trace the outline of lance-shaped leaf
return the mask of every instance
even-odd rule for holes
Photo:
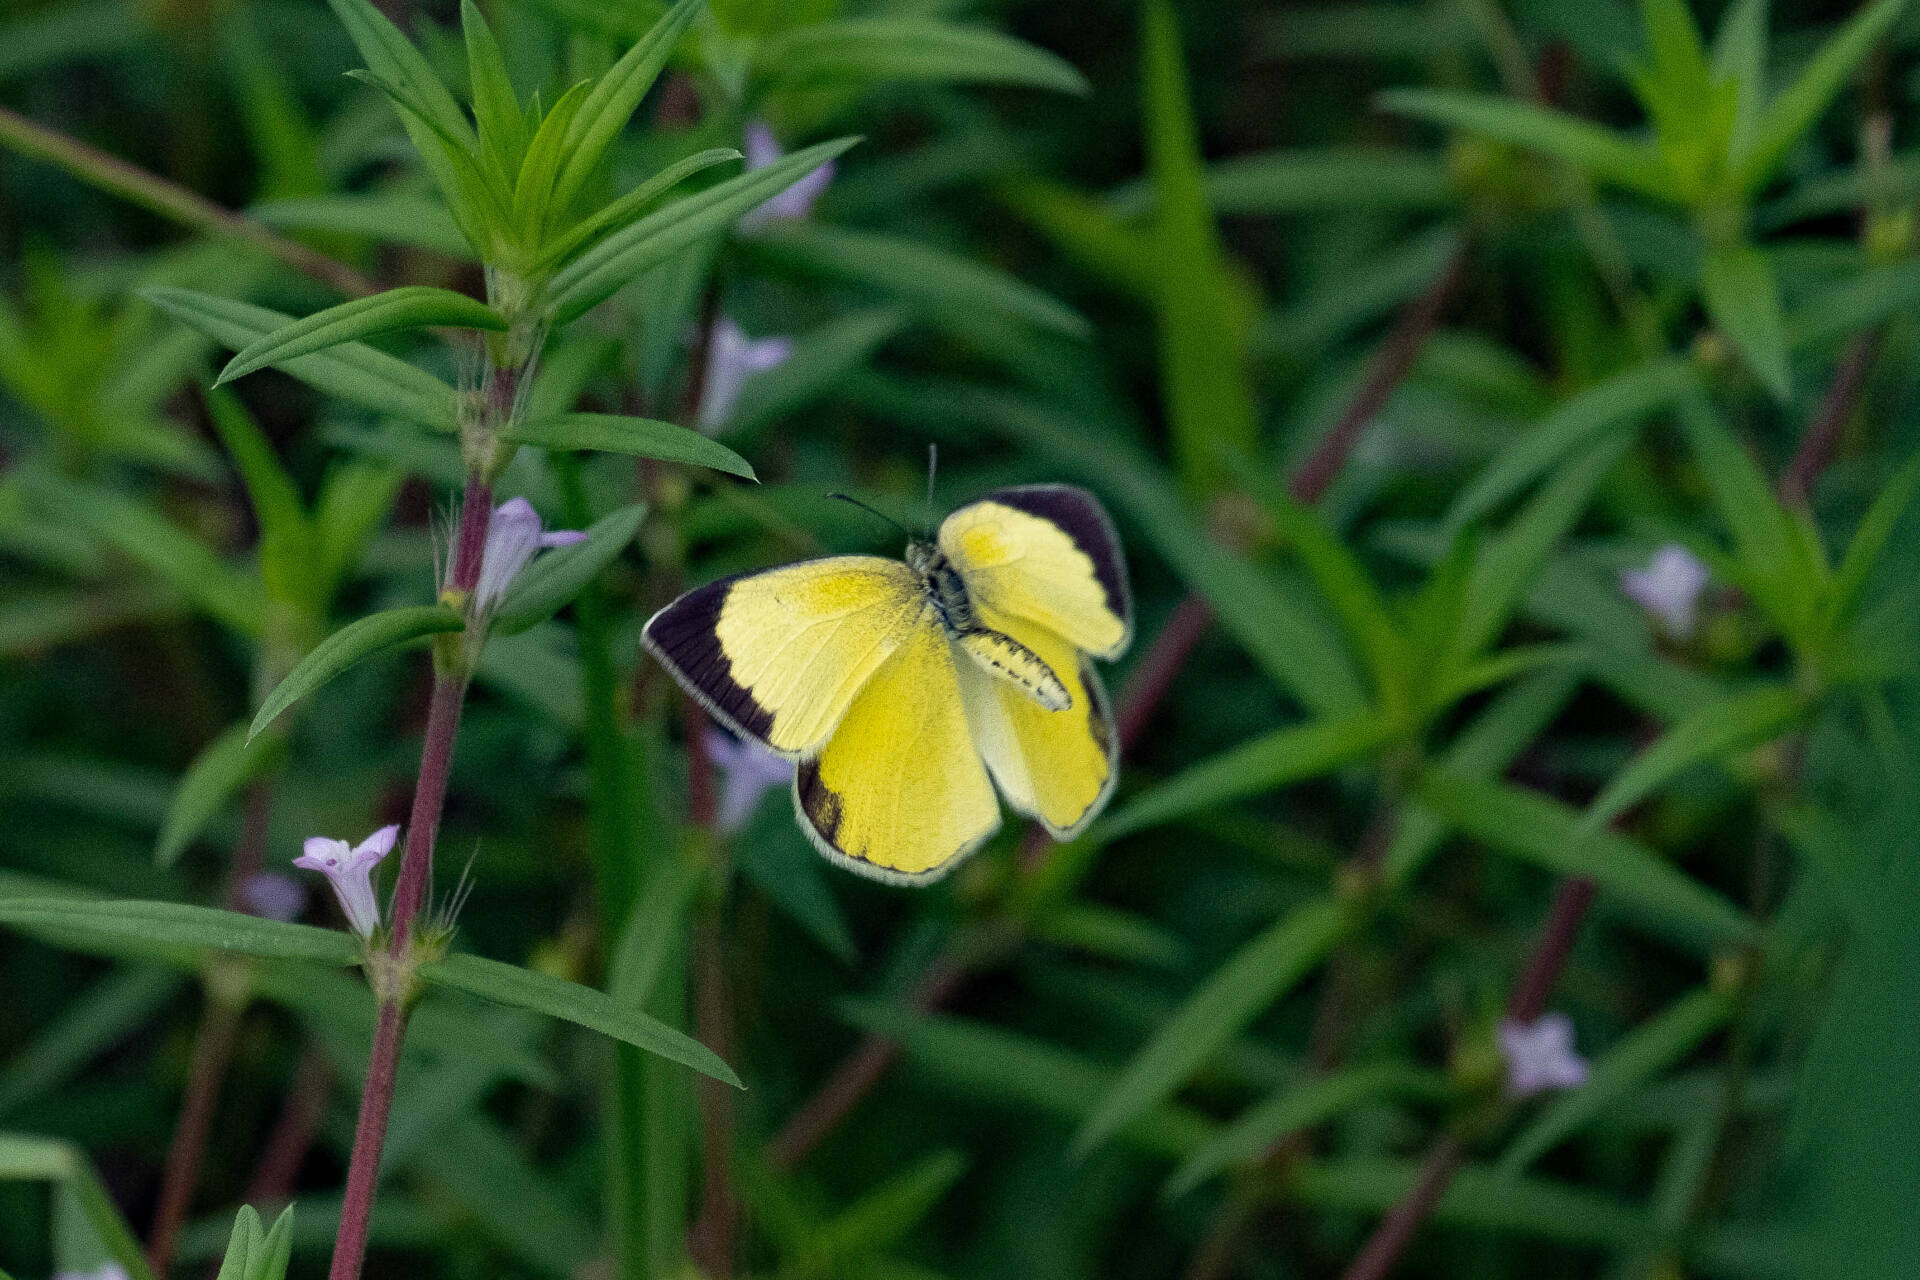
[[[1640,844],[1618,833],[1590,828],[1576,811],[1550,798],[1505,783],[1438,767],[1425,770],[1413,794],[1423,806],[1486,847],[1561,873],[1588,877],[1612,894],[1671,926],[1671,935],[1692,945],[1718,945],[1750,939],[1755,931],[1751,920],[1729,901],[1671,866]]]
[[[404,245],[425,249],[459,261],[474,261],[474,250],[440,199],[424,192],[380,191],[374,192],[289,198],[252,205],[247,210],[248,215],[277,230],[300,232],[329,232],[370,239],[378,243]]]
[[[216,1280],[283,1280],[290,1260],[292,1244],[293,1205],[287,1205],[270,1230],[263,1229],[259,1216],[251,1206],[242,1206],[238,1213]]]
[[[1628,188],[1662,200],[1675,200],[1678,182],[1657,149],[1579,118],[1539,106],[1488,96],[1453,92],[1401,89],[1382,93],[1377,101],[1382,109],[1479,134],[1551,156],[1601,182]]]
[[[428,286],[406,286],[329,308],[277,329],[239,350],[218,377],[217,385],[270,365],[282,364],[338,345],[388,333],[434,327],[505,331],[507,320],[482,302],[457,292]]]
[[[294,702],[331,680],[349,667],[376,652],[423,636],[459,630],[465,625],[460,612],[438,605],[390,610],[363,617],[333,633],[310,651],[266,698],[248,730],[249,739],[256,736]]]
[[[1830,615],[1836,621],[1843,620],[1851,613],[1905,511],[1920,490],[1920,454],[1915,454],[1884,486],[1863,517],[1848,545],[1834,579],[1829,607]]]
[[[1445,208],[1455,199],[1445,162],[1439,156],[1376,148],[1336,147],[1279,150],[1235,157],[1208,165],[1203,175],[1206,202],[1216,215],[1264,217],[1361,209],[1427,211]],[[1156,194],[1147,181],[1134,181],[1114,190],[1106,203],[1116,213],[1132,217],[1153,212]]]
[[[558,450],[604,451],[708,467],[751,480],[756,478],[752,467],[733,450],[695,431],[665,421],[624,415],[572,413],[521,424],[503,433],[504,438],[518,443]]]
[[[923,303],[934,309],[980,310],[1014,316],[1070,337],[1086,337],[1091,330],[1084,316],[1048,294],[1012,276],[938,247],[895,236],[794,221],[756,237],[756,246],[802,270],[876,287],[905,300]]]
[[[276,759],[281,746],[280,741],[270,741],[253,748],[245,725],[232,725],[197,756],[181,779],[163,820],[155,848],[155,861],[162,866],[171,866],[234,794]]]
[[[713,1051],[638,1009],[621,1004],[602,992],[542,973],[470,955],[458,954],[420,966],[419,976],[427,982],[459,990],[508,1006],[528,1009],[570,1021],[683,1065],[735,1087],[743,1087],[736,1074]]]
[[[475,118],[481,145],[503,176],[515,172],[526,147],[527,121],[512,85],[503,54],[487,21],[472,0],[461,0],[461,18]]]
[[[1597,829],[1688,769],[1774,738],[1796,722],[1807,710],[1806,698],[1793,688],[1766,685],[1733,695],[1704,708],[1675,726],[1625,766],[1590,805],[1584,821],[1588,829]]]
[[[497,635],[515,635],[543,622],[568,603],[633,540],[647,511],[643,504],[633,504],[603,517],[588,530],[584,541],[537,556],[516,578],[500,605],[491,628]]]
[[[550,285],[549,299],[555,324],[565,324],[599,303],[640,274],[706,236],[730,225],[733,221],[855,144],[858,138],[843,138],[811,147],[677,201],[607,236],[556,274]]]
[[[1501,1173],[1515,1176],[1525,1170],[1528,1165],[1625,1096],[1675,1064],[1731,1016],[1734,1004],[1727,994],[1703,988],[1681,998],[1656,1017],[1637,1028],[1595,1062],[1586,1084],[1558,1096],[1509,1146],[1498,1166]]]
[[[26,1134],[0,1133],[0,1181],[49,1181],[67,1190],[90,1231],[130,1280],[156,1280],[141,1247],[83,1150],[67,1142]]]
[[[1050,52],[992,30],[958,26],[928,18],[856,18],[796,25],[761,42],[756,59],[756,72],[768,79],[797,82],[832,80],[919,81],[1017,85],[1077,94],[1089,92],[1088,82],[1076,68]]]
[[[1710,251],[1702,266],[1703,295],[1709,315],[1776,399],[1784,402],[1791,396],[1791,377],[1788,363],[1786,329],[1777,281],[1770,264],[1760,250],[1748,245],[1733,245]]]
[[[1169,1097],[1210,1058],[1319,963],[1351,928],[1352,917],[1339,902],[1317,899],[1295,909],[1246,944],[1163,1023],[1100,1102],[1074,1139],[1075,1150],[1085,1152]]]
[[[457,426],[457,394],[450,385],[407,362],[359,343],[349,343],[282,363],[282,370],[322,391],[381,412],[448,432]],[[293,322],[293,317],[251,304],[176,288],[153,288],[142,291],[142,296],[186,324],[229,347],[240,350]]]
[[[628,122],[638,104],[657,77],[683,34],[703,6],[704,0],[679,0],[595,84],[569,123],[563,162],[553,189],[554,207],[564,210],[579,193],[610,144]]]
[[[1751,142],[1743,154],[1736,154],[1736,182],[1745,192],[1752,192],[1770,177],[1792,148],[1816,122],[1862,60],[1880,40],[1903,10],[1906,0],[1882,0],[1858,12],[1816,54],[1793,84],[1772,101],[1751,128]]]
[[[1395,729],[1374,712],[1309,722],[1273,731],[1196,764],[1169,779],[1142,792],[1096,828],[1091,838],[1103,844],[1140,830],[1332,771],[1366,754],[1385,742]]]
[[[732,148],[721,147],[703,150],[669,166],[582,221],[543,249],[536,263],[536,268],[545,269],[564,262],[602,236],[634,221],[670,190],[692,175],[715,165],[742,158],[742,153]]]
[[[183,904],[140,900],[79,901],[62,898],[0,898],[0,922],[24,931],[56,937],[213,950],[268,959],[290,959],[337,966],[355,965],[361,956],[358,942],[347,933],[306,925],[275,921],[236,912]]]
[[[1191,1155],[1169,1179],[1163,1192],[1168,1199],[1178,1197],[1230,1167],[1258,1160],[1275,1142],[1293,1132],[1319,1124],[1353,1108],[1383,1098],[1408,1096],[1437,1101],[1447,1097],[1451,1087],[1445,1074],[1394,1063],[1344,1069],[1332,1075],[1285,1088],[1266,1101],[1247,1110]]]

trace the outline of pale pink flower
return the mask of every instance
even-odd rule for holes
[[[1646,569],[1626,569],[1619,574],[1621,590],[1655,619],[1666,634],[1676,641],[1689,641],[1697,630],[1700,597],[1709,580],[1709,570],[1693,553],[1678,544],[1668,543],[1657,549]]]
[[[1565,1013],[1549,1012],[1528,1025],[1510,1018],[1503,1019],[1497,1028],[1497,1042],[1507,1067],[1507,1090],[1514,1098],[1525,1098],[1546,1091],[1576,1088],[1587,1081],[1589,1070],[1588,1063],[1574,1049],[1573,1025]]]
[[[305,841],[303,854],[294,860],[295,866],[320,872],[326,876],[353,931],[364,940],[380,925],[380,912],[372,882],[373,869],[394,848],[399,826],[389,825],[378,830],[356,846],[350,848],[344,840],[313,836]]]
[[[738,223],[739,230],[749,233],[763,229],[774,222],[807,217],[821,194],[831,182],[835,172],[835,162],[828,161],[810,172],[741,218]],[[745,140],[746,172],[766,168],[785,154],[765,121],[754,120],[747,126]]]
[[[541,517],[524,497],[515,497],[495,508],[490,519],[480,574],[474,593],[474,608],[480,614],[490,613],[499,603],[515,580],[540,549],[577,544],[586,538],[585,532],[560,530],[546,531]]]
[[[248,875],[240,884],[237,894],[240,906],[255,916],[284,922],[293,920],[303,913],[308,899],[307,888],[299,882],[278,872],[260,871]]]
[[[723,834],[731,834],[743,828],[756,811],[767,791],[790,785],[794,770],[792,763],[756,744],[709,730],[707,734],[708,758],[721,776],[721,788],[715,821],[716,829]]]
[[[717,434],[729,420],[742,389],[753,376],[777,367],[790,357],[794,340],[785,336],[772,336],[759,339],[749,338],[729,317],[721,316],[715,319],[709,335],[709,343],[697,428],[709,435]]]

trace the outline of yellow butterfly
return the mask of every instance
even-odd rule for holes
[[[1090,493],[1071,485],[1036,485],[1001,489],[950,514],[932,542],[910,541],[904,562],[873,556],[835,556],[717,581],[680,597],[646,623],[643,643],[693,696],[729,729],[797,762],[793,794],[798,822],[825,856],[863,874],[905,884],[937,880],[999,829],[994,783],[1010,805],[1064,840],[1084,829],[1105,803],[1117,777],[1117,740],[1106,694],[1087,657],[1116,658],[1132,638],[1132,609],[1121,548],[1108,516]]]

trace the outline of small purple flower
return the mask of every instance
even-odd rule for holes
[[[1573,1025],[1564,1013],[1552,1012],[1543,1015],[1531,1024],[1523,1024],[1511,1018],[1503,1019],[1497,1028],[1497,1042],[1507,1066],[1507,1089],[1512,1097],[1525,1098],[1546,1091],[1576,1088],[1586,1082],[1589,1070],[1587,1061],[1574,1050]]]
[[[1687,549],[1669,542],[1656,550],[1647,568],[1623,570],[1619,576],[1621,590],[1653,617],[1668,636],[1683,643],[1692,638],[1698,625],[1699,601],[1710,575],[1705,565]]]
[[[829,161],[805,175],[788,187],[742,217],[738,223],[740,230],[749,233],[765,229],[769,224],[779,221],[803,218],[809,215],[817,199],[831,182],[835,172],[835,162]],[[747,127],[745,140],[746,172],[764,168],[782,158],[784,152],[765,121],[753,120]]]
[[[490,519],[479,580],[475,589],[474,608],[480,615],[492,612],[513,582],[540,549],[576,544],[584,540],[587,534],[577,531],[546,531],[541,517],[523,497],[515,497],[495,508]]]
[[[749,338],[729,317],[721,316],[715,319],[709,335],[709,346],[698,421],[699,429],[709,435],[716,434],[729,420],[742,388],[753,375],[778,367],[792,354],[793,340],[785,336],[774,336],[758,339]]]
[[[308,899],[308,891],[303,884],[280,873],[263,871],[247,875],[238,888],[239,903],[249,913],[264,918],[284,922],[293,920],[304,912]]]
[[[754,743],[709,730],[707,736],[709,759],[722,776],[721,792],[715,820],[716,829],[723,834],[732,834],[742,829],[751,818],[768,791],[790,784],[794,771],[793,763]]]
[[[374,868],[393,849],[399,829],[398,825],[389,825],[378,830],[355,847],[349,848],[345,841],[324,837],[311,837],[304,842],[304,853],[293,861],[295,866],[320,872],[327,877],[353,932],[363,939],[369,938],[380,922],[380,911],[371,881]]]

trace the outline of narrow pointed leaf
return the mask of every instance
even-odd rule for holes
[[[504,435],[508,440],[555,450],[582,450],[611,452],[707,467],[750,480],[755,479],[754,468],[730,448],[698,432],[668,422],[624,415],[572,413],[519,425]]]
[[[541,267],[550,267],[563,263],[602,236],[633,222],[673,188],[690,176],[714,165],[743,158],[742,153],[732,148],[708,148],[667,167],[581,222],[543,250],[537,263]]]
[[[645,93],[659,75],[685,31],[703,6],[704,0],[680,0],[596,82],[572,120],[566,136],[565,158],[554,186],[553,206],[564,211],[576,198],[611,143],[625,127]]]
[[[1556,800],[1492,779],[1471,777],[1449,768],[1426,769],[1414,793],[1420,803],[1484,846],[1560,873],[1590,877],[1603,889],[1677,927],[1677,937],[1690,943],[1722,944],[1751,938],[1752,921],[1721,895],[1699,884],[1635,841],[1614,832],[1596,829],[1583,821],[1580,814]]]
[[[1382,93],[1377,101],[1382,109],[1479,134],[1538,152],[1562,161],[1600,182],[1624,187],[1661,200],[1674,200],[1677,182],[1657,150],[1603,127],[1545,107],[1495,97],[1454,92],[1401,89]]]
[[[0,898],[0,922],[24,931],[113,942],[145,943],[208,949],[263,958],[297,960],[339,966],[358,964],[360,953],[358,941],[345,932],[270,920],[236,912],[175,903],[135,900],[77,901],[69,899]]]
[[[511,82],[503,56],[493,32],[473,0],[461,0],[461,14],[475,117],[481,139],[503,176],[516,172],[526,146],[525,119]]]
[[[707,236],[730,226],[736,219],[855,144],[858,138],[844,138],[795,152],[763,168],[736,177],[675,202],[607,236],[557,273],[551,284],[549,297],[556,325],[566,323],[602,301],[642,273]]]
[[[1370,713],[1291,726],[1261,736],[1205,760],[1136,795],[1116,813],[1100,822],[1090,838],[1104,844],[1141,830],[1335,770],[1382,745],[1394,730],[1377,715]]]
[[[734,1072],[710,1049],[635,1008],[620,1004],[603,992],[542,973],[471,955],[457,954],[423,965],[418,974],[426,982],[463,991],[499,1003],[562,1018],[681,1064],[735,1087],[743,1087]]]
[[[236,724],[216,738],[188,767],[170,803],[156,843],[155,860],[160,866],[171,866],[221,809],[242,787],[274,761],[280,749],[279,742],[264,742],[251,748],[246,726]]]
[[[471,149],[473,133],[465,114],[426,60],[401,31],[368,0],[328,0],[372,73],[406,91],[419,105],[421,112],[435,127],[454,138],[461,139]]]
[[[1793,689],[1777,686],[1762,686],[1718,701],[1678,724],[1633,759],[1590,804],[1584,825],[1592,831],[1648,796],[1686,770],[1700,764],[1725,758],[1733,752],[1771,740],[1797,721],[1807,709],[1804,697]]]
[[[1295,909],[1243,946],[1165,1021],[1101,1100],[1075,1137],[1074,1148],[1081,1153],[1093,1148],[1172,1095],[1218,1051],[1322,961],[1351,927],[1351,916],[1341,904],[1330,900],[1315,900]]]
[[[465,621],[457,611],[438,605],[390,610],[363,617],[333,633],[310,651],[266,698],[247,731],[251,740],[292,704],[358,662],[378,651],[425,636],[463,629]]]
[[[362,344],[349,343],[283,363],[284,371],[324,392],[414,422],[449,431],[457,426],[457,394],[451,386],[416,366]],[[247,303],[177,288],[153,288],[142,291],[143,297],[191,327],[235,350],[245,348],[294,322],[291,316]]]
[[[1795,82],[1770,103],[1752,129],[1752,141],[1745,154],[1736,156],[1738,182],[1745,191],[1752,192],[1771,176],[1790,150],[1818,120],[1864,58],[1880,40],[1903,10],[1906,0],[1882,0],[1857,12],[1815,55]]]
[[[1858,602],[1861,594],[1907,509],[1920,489],[1920,454],[1911,459],[1885,484],[1862,519],[1847,547],[1833,583],[1831,610],[1834,620],[1845,620]]]
[[[882,80],[1017,85],[1073,94],[1087,94],[1089,83],[1075,67],[1049,52],[996,31],[954,25],[927,17],[853,18],[795,25],[761,43],[755,69],[769,80],[795,82]]]
[[[1736,245],[1710,252],[1702,266],[1703,295],[1710,316],[1771,393],[1783,403],[1791,396],[1791,377],[1788,360],[1786,330],[1778,285],[1771,265],[1761,251],[1749,245]]]
[[[217,385],[270,365],[282,364],[338,345],[388,333],[433,327],[466,328],[502,332],[508,327],[505,318],[481,301],[452,291],[428,286],[406,286],[323,310],[268,334],[239,351],[221,372]]]

